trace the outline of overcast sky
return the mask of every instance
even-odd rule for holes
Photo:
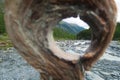
[[[120,0],[115,0],[117,5],[118,12],[117,21],[120,22]]]
[[[82,27],[85,27],[87,29],[90,27],[84,22],[79,19],[79,17],[76,18],[72,17],[71,18],[63,19],[63,21],[65,21],[69,23],[73,23],[77,24]],[[120,22],[120,0],[115,0],[115,1],[117,5],[118,13],[117,18],[117,22]]]

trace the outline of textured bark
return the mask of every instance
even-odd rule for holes
[[[116,12],[117,12],[114,0],[15,0],[9,1],[11,0],[6,0],[5,17],[6,28],[9,35],[15,47],[20,53],[27,61],[27,62],[41,73],[41,80],[83,80],[84,78],[84,69],[89,70],[92,66],[103,54],[106,48],[110,42],[113,36],[115,30],[116,22]],[[52,34],[52,28],[60,21],[64,18],[70,17],[72,16],[76,16],[79,14],[82,19],[89,24],[92,30],[92,35],[91,44],[86,51],[85,55],[81,56],[80,54],[70,54],[66,53],[57,47],[54,41]]]

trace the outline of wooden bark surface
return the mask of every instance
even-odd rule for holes
[[[115,0],[62,0],[15,0],[9,1],[11,0],[6,0],[5,18],[6,28],[9,35],[15,47],[25,59],[31,65],[41,73],[42,80],[83,80],[84,78],[84,69],[89,70],[92,66],[103,54],[106,48],[110,42],[113,36],[115,30],[116,22],[116,7],[114,1]],[[81,18],[90,25],[92,32],[92,37],[91,44],[86,51],[86,54],[82,56],[79,54],[70,54],[66,53],[58,48],[55,43],[52,34],[52,28],[60,21],[64,18],[65,18],[73,16],[78,16],[76,15],[80,15]]]

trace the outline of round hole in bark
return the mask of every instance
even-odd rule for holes
[[[89,25],[79,18],[79,16],[75,17],[69,17],[61,20],[56,26],[53,30],[53,36],[55,40],[55,43],[56,41],[58,47],[64,51],[68,53],[75,53],[84,54],[87,47],[89,46],[91,37],[91,31],[89,27]],[[82,47],[84,48],[81,48]]]
[[[79,16],[77,17],[71,17],[63,19],[59,22],[58,23],[54,28],[53,31],[54,32],[53,35],[55,39],[56,40],[60,40],[58,39],[63,40],[82,40],[80,39],[86,40],[90,40],[91,38],[90,33],[91,35],[91,29],[90,31],[89,25],[79,18]]]

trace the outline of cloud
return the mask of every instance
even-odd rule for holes
[[[72,17],[64,19],[62,20],[69,23],[73,23],[85,28],[85,29],[89,29],[89,28],[88,24],[83,21],[79,18],[79,16],[76,18]]]

